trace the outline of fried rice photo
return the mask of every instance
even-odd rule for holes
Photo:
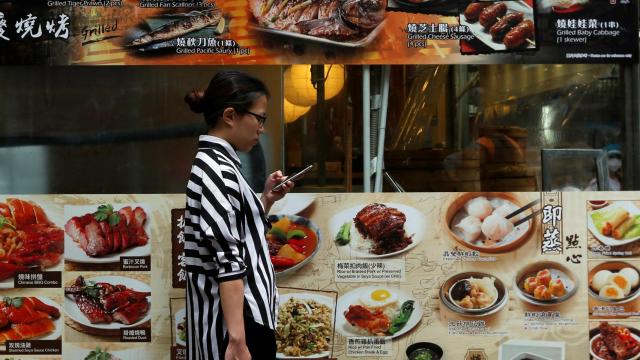
[[[332,311],[328,306],[319,303],[313,300],[292,298],[279,306],[278,323],[276,329],[276,335],[277,351],[287,356],[303,357],[323,352],[328,351],[331,339],[332,331],[331,327]]]

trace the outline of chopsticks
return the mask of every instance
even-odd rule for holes
[[[542,212],[542,209],[539,209],[533,212],[529,215],[522,219],[521,219],[514,223],[514,227],[519,225],[528,221]]]
[[[531,208],[537,204],[540,203],[540,199],[535,199],[537,200],[532,201],[529,203],[510,214],[505,217],[507,219],[513,218],[515,216]],[[539,214],[542,210],[543,209],[538,209],[527,216],[519,220],[514,223],[514,226],[517,226],[528,221]]]
[[[509,219],[525,211],[534,206],[540,202],[540,199],[537,199],[527,204],[521,208],[506,216],[506,217],[504,218]]]

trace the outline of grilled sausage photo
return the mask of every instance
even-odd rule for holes
[[[476,22],[478,19],[483,9],[493,4],[489,2],[475,2],[470,4],[465,8],[464,15],[467,22]]]
[[[534,23],[530,20],[524,20],[519,24],[512,29],[504,36],[504,40],[503,42],[507,49],[512,49],[517,48],[521,46],[525,43],[528,38],[533,38],[535,32]]]
[[[479,17],[479,21],[482,26],[488,29],[492,26],[498,21],[498,17],[501,17],[505,15],[507,11],[507,7],[504,3],[500,2],[487,7],[482,10]]]
[[[508,14],[503,17],[496,23],[490,28],[490,33],[493,41],[497,42],[501,42],[507,33],[514,27],[524,20],[524,13],[520,12],[514,12]]]

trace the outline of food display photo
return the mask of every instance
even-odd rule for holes
[[[468,42],[476,45],[475,50],[480,53],[490,53],[512,51],[537,50],[536,33],[535,1],[513,0],[515,1],[476,1],[472,2],[460,1],[460,12],[459,17],[460,25],[466,26],[475,39]]]
[[[136,203],[130,204],[118,204],[107,203],[96,205],[68,205],[64,208],[66,221],[65,226],[66,270],[94,270],[97,266],[109,266],[101,264],[111,264],[113,270],[118,270],[122,257],[145,257],[151,255],[151,228],[153,220],[150,216],[151,211],[148,205]]]
[[[612,323],[605,321],[600,322],[594,322],[590,324],[590,332],[589,351],[591,360],[635,360],[640,358],[640,332],[637,328],[636,324],[626,322]]]
[[[640,226],[640,202],[636,201],[595,201],[591,200],[587,202],[587,221],[589,241],[589,249],[591,254],[603,256],[617,256],[640,255]]]
[[[311,261],[318,251],[322,243],[322,239],[319,228],[312,222],[308,219],[295,215],[269,215],[267,220],[271,223],[271,228],[267,233],[267,240],[269,247],[270,256],[278,277],[286,276],[293,273],[304,266]]]
[[[321,1],[305,0],[246,0],[253,18],[253,29],[266,35],[272,35],[339,47],[353,48],[367,46],[382,31],[386,12],[387,0],[325,0]]]
[[[446,231],[456,244],[471,249],[489,253],[500,253],[513,251],[523,245],[531,236],[536,222],[534,209],[536,202],[534,201],[527,203],[513,194],[507,193],[467,193],[457,197],[448,207],[444,215],[443,223],[447,226]]]
[[[152,301],[149,275],[128,273],[111,274],[91,273],[80,274],[74,273],[66,273],[64,306],[66,330],[65,337],[74,341],[86,340],[101,341],[119,341],[123,329],[151,328],[151,307]]]
[[[64,254],[64,232],[61,226],[62,222],[61,212],[53,209],[45,209],[43,201],[34,201],[22,198],[9,197],[0,200],[0,288],[13,288],[15,276],[18,272],[41,271],[61,271],[63,267],[62,261]]]
[[[334,244],[343,258],[378,258],[391,257],[404,253],[417,246],[427,236],[426,227],[429,220],[417,209],[407,205],[396,203],[371,203],[346,209],[337,213],[331,218],[329,227],[334,239]]]
[[[377,286],[372,285],[353,289],[341,295],[338,299],[336,325],[336,330],[344,336],[366,336],[395,338],[412,330],[420,321],[422,317],[422,309],[419,302],[407,291],[397,287]]]
[[[636,317],[640,316],[640,302],[637,297],[640,296],[640,261],[630,259],[625,261],[597,261],[593,260],[589,261],[589,313],[592,318],[623,318]]]
[[[532,305],[541,306],[552,306],[561,304],[567,301],[575,295],[579,286],[579,281],[577,276],[566,266],[560,263],[546,261],[542,261],[527,265],[517,273],[514,279],[518,297],[523,301]]]
[[[334,337],[334,326],[336,318],[336,293],[319,291],[296,289],[280,288],[280,302],[277,321],[276,332],[277,359],[309,359],[330,357],[333,353]]]
[[[215,7],[210,9],[196,10],[185,12],[169,12],[144,19],[144,22],[130,28],[126,32],[123,38],[123,46],[135,52],[149,54],[160,53],[175,49],[181,46],[179,40],[185,42],[189,39],[208,38],[212,39],[223,38],[223,34],[228,32],[230,18],[226,17],[221,9]]]
[[[7,353],[7,341],[25,341],[29,342],[39,340],[62,340],[62,335],[63,322],[61,316],[60,303],[48,297],[41,296],[33,297],[11,296],[5,296],[0,299],[0,353]]]

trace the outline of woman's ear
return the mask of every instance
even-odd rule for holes
[[[228,125],[229,127],[233,127],[234,123],[234,118],[236,113],[234,108],[230,107],[228,107],[223,111],[222,116],[222,121]]]

